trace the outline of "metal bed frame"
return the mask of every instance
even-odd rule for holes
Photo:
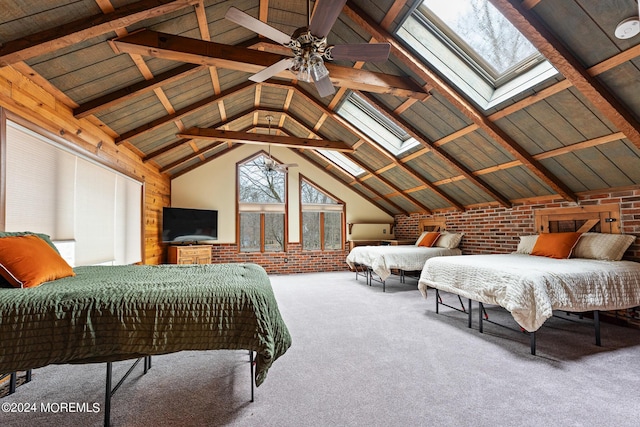
[[[530,332],[521,327],[518,329],[507,326],[489,319],[489,316],[484,307],[483,303],[478,301],[479,308],[478,312],[479,332],[483,334],[483,323],[486,322],[511,330],[528,333],[530,338],[530,351],[532,355],[536,355],[536,331]],[[468,316],[468,328],[472,328],[472,300],[468,298],[468,310],[465,310],[461,297],[458,294],[457,296],[462,306],[462,309],[443,303],[440,294],[440,290],[436,288],[436,313],[439,313],[439,305],[443,305],[458,311],[466,313]],[[593,310],[593,314],[595,338],[595,344],[600,347],[601,345],[600,312],[597,310]],[[553,314],[554,317],[565,320],[570,321],[571,319]],[[582,313],[577,313],[580,318],[582,318]],[[565,312],[570,316],[571,312]]]
[[[139,358],[133,363],[125,374],[121,378],[116,385],[112,387],[112,366],[113,362],[107,362],[106,367],[105,393],[104,416],[104,427],[110,427],[111,400],[115,393],[139,363],[142,358],[144,361],[143,375],[145,375],[152,366],[151,356],[145,356]],[[251,382],[251,397],[250,402],[254,402],[254,366],[255,364],[253,351],[249,349],[249,355]]]
[[[368,286],[372,286],[373,282],[381,283],[383,288],[383,292],[386,292],[386,281],[381,279],[378,275],[374,273],[370,267],[363,264],[355,264],[354,268],[357,280],[360,275],[363,275]],[[414,271],[408,271],[397,269],[393,270],[399,271],[400,283],[406,283],[406,279],[407,273],[416,272]]]
[[[142,359],[143,361],[143,375],[147,374],[152,365],[151,355],[147,355],[139,358],[134,361],[127,371],[113,387],[113,362],[106,362],[105,393],[104,406],[104,426],[109,427],[112,403],[112,398],[116,392],[137,366]],[[251,397],[250,401],[254,403],[254,369],[255,363],[253,350],[249,350],[250,373],[251,387]],[[17,373],[14,372],[10,374],[10,387],[8,395],[15,393],[17,384]],[[32,381],[32,369],[26,371],[26,382]]]

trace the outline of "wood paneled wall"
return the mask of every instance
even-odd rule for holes
[[[158,264],[164,262],[164,249],[160,242],[160,223],[162,207],[170,204],[170,183],[168,177],[160,173],[153,165],[145,164],[137,154],[122,146],[116,146],[114,138],[102,129],[99,122],[88,119],[75,119],[72,114],[71,99],[64,102],[60,101],[65,96],[57,96],[56,89],[50,86],[43,88],[12,67],[8,66],[0,68],[0,104],[7,112],[34,124],[46,131],[63,138],[84,153],[113,168],[138,179],[144,183],[143,190],[143,264]]]

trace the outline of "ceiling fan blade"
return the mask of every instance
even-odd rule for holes
[[[312,34],[317,37],[325,37],[330,31],[342,10],[347,0],[318,0],[316,8],[310,23],[309,29]]]
[[[335,90],[333,85],[328,75],[316,81],[315,80],[315,85],[318,92],[321,97],[324,97],[335,94]]]
[[[331,50],[331,58],[339,60],[363,61],[370,62],[383,62],[387,60],[390,52],[390,43],[362,43],[360,44],[347,44],[334,46]]]
[[[249,80],[260,83],[287,69],[292,65],[292,59],[288,58],[285,58],[266,68],[248,78]]]
[[[280,31],[234,7],[230,7],[225,14],[225,18],[252,31],[253,31],[281,44],[286,44],[291,41],[291,37],[288,35]]]

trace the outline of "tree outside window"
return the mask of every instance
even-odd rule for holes
[[[302,245],[304,250],[341,250],[343,246],[344,227],[343,214],[344,205],[340,202],[307,180],[301,177],[300,184],[301,218],[301,223]]]
[[[285,250],[286,228],[286,214],[285,210],[286,194],[286,173],[266,168],[267,157],[264,153],[260,154],[238,165],[239,235],[240,252],[279,252]]]

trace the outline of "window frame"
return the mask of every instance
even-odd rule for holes
[[[247,163],[259,157],[269,158],[269,154],[261,150],[236,163],[236,235],[237,249],[238,253],[252,254],[259,253],[282,253],[287,252],[288,238],[288,172],[274,172],[284,174],[284,203],[263,203],[241,202],[240,197],[240,168]],[[258,213],[260,216],[260,234],[259,251],[251,251],[243,250],[242,243],[241,217],[242,213]],[[265,251],[266,223],[265,219],[267,214],[272,214],[275,213],[283,213],[283,235],[282,250],[276,251]],[[283,164],[272,156],[273,160],[280,164]]]
[[[300,173],[299,178],[299,193],[300,243],[302,250],[307,252],[318,251],[322,252],[335,251],[344,251],[346,238],[346,204],[340,199],[314,182]],[[319,225],[320,249],[305,249],[304,227],[303,216],[303,212],[315,212],[319,213]],[[325,212],[341,212],[340,227],[340,247],[336,249],[326,249],[325,226]],[[336,202],[336,204],[315,204],[303,203],[302,198],[302,189],[303,183],[309,185],[319,192]],[[321,208],[324,206],[331,206],[331,209]]]
[[[441,75],[463,94],[469,98],[479,107],[484,110],[489,110],[547,81],[562,76],[539,52],[538,60],[530,58],[506,71],[511,73],[493,80],[487,70],[482,70],[478,62],[469,60],[469,55],[449,37],[445,35],[446,31],[439,28],[421,10],[422,2],[417,2],[406,14],[393,33],[409,50]]]

